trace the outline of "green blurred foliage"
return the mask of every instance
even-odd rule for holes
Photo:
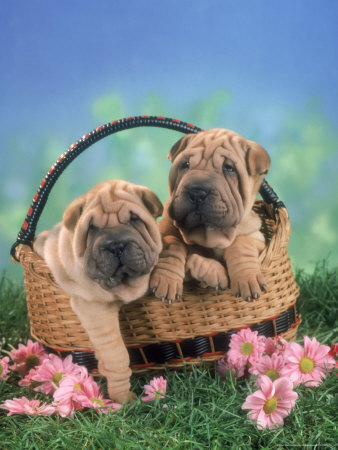
[[[316,261],[328,257],[330,264],[337,265],[338,245],[337,231],[338,227],[338,180],[337,176],[338,162],[338,133],[320,111],[319,105],[312,101],[301,110],[288,111],[287,115],[278,125],[268,140],[268,150],[272,158],[272,164],[268,180],[289,209],[293,233],[289,248],[289,253],[294,264],[309,271]],[[61,219],[63,210],[71,200],[101,181],[112,178],[125,179],[134,183],[145,185],[154,190],[163,202],[167,197],[167,181],[170,164],[166,157],[170,148],[182,135],[171,130],[155,128],[138,128],[117,133],[97,143],[74,161],[55,185],[39,222],[38,231],[52,226]],[[12,137],[8,145],[6,166],[16,168],[15,175],[11,169],[3,172],[0,211],[1,234],[0,239],[0,265],[9,275],[21,273],[20,268],[14,269],[9,259],[9,250],[23,221],[34,194],[49,168],[66,149],[60,138],[43,135],[34,137],[36,146],[28,149],[25,140],[18,135]],[[179,114],[180,119],[205,128],[226,127],[232,108],[232,97],[227,91],[216,91],[212,95],[185,106]],[[97,99],[91,107],[95,125],[130,115],[123,99],[116,95]],[[173,117],[179,115],[157,94],[150,94],[134,108],[143,114]],[[259,141],[263,133],[255,118],[250,119],[242,114],[245,122],[250,124],[250,132],[244,137]]]
[[[308,270],[316,261],[328,257],[330,264],[337,265],[338,261],[338,182],[337,174],[338,164],[338,133],[330,123],[318,112],[319,108],[316,102],[310,102],[302,111],[291,111],[281,127],[277,138],[270,178],[271,185],[278,187],[278,193],[285,202],[290,214],[291,224],[293,232],[290,239],[289,252],[296,264]]]

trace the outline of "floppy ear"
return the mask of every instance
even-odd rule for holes
[[[174,160],[177,156],[180,153],[184,150],[194,135],[192,134],[188,134],[175,143],[173,147],[171,149],[168,155],[168,158],[172,163]]]
[[[161,202],[155,193],[151,190],[150,189],[143,186],[136,186],[135,191],[139,196],[146,207],[152,216],[156,218],[162,215],[163,210],[163,206]]]
[[[250,146],[246,153],[246,163],[249,175],[251,176],[258,175],[262,175],[267,173],[270,167],[270,158],[268,154],[264,148],[254,142],[250,142]]]
[[[71,231],[75,229],[76,224],[82,213],[85,202],[85,198],[83,196],[76,198],[66,209],[63,216],[63,223],[67,229]]]

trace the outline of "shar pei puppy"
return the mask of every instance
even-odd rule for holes
[[[150,274],[157,262],[162,247],[161,236],[155,219],[162,214],[162,204],[154,193],[145,187],[115,180],[100,183],[88,192],[74,200],[65,210],[62,221],[50,230],[40,233],[34,244],[35,250],[46,262],[60,287],[70,295],[72,308],[79,318],[93,345],[99,365],[99,370],[107,379],[109,396],[114,400],[121,403],[134,397],[130,390],[130,379],[129,356],[120,332],[119,321],[119,310],[122,305],[132,302],[145,294],[148,290]]]
[[[151,277],[150,287],[157,297],[169,303],[182,294],[183,280],[191,277],[211,287],[223,289],[230,287],[234,295],[249,301],[259,298],[261,291],[266,289],[266,284],[260,268],[259,255],[265,245],[264,237],[260,231],[261,221],[252,208],[263,179],[270,166],[270,159],[267,153],[260,145],[244,138],[232,131],[221,129],[212,129],[198,133],[185,136],[174,145],[168,156],[172,163],[169,175],[169,198],[164,207],[163,219],[159,223],[164,247],[157,266]]]

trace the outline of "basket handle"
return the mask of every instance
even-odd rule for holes
[[[55,183],[61,174],[76,157],[93,144],[105,137],[120,131],[138,127],[151,126],[175,130],[184,133],[197,133],[203,130],[189,123],[183,122],[177,119],[172,119],[159,116],[144,116],[129,117],[119,120],[115,120],[104,125],[99,126],[94,130],[86,134],[81,138],[70,146],[58,159],[50,169],[42,181],[33,199],[15,242],[11,248],[11,255],[13,259],[18,260],[16,256],[16,247],[20,244],[32,245],[38,221],[47,201],[49,195]],[[274,204],[275,210],[284,206],[275,193],[264,179],[260,189],[260,194],[265,202]]]

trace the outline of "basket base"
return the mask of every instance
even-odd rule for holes
[[[224,357],[229,347],[231,336],[239,330],[232,330],[226,333],[217,333],[207,336],[201,336],[191,339],[128,348],[131,370],[135,373],[153,372],[180,368],[193,365],[206,364],[216,361]],[[299,314],[298,305],[289,309],[277,317],[260,323],[249,328],[253,331],[258,331],[258,334],[267,337],[271,337],[280,336],[287,340],[295,340],[298,327],[302,317]],[[74,363],[85,366],[92,375],[100,376],[98,369],[98,363],[93,351],[82,351],[66,352],[61,350],[48,348],[50,351],[55,352],[62,356],[72,354]]]

